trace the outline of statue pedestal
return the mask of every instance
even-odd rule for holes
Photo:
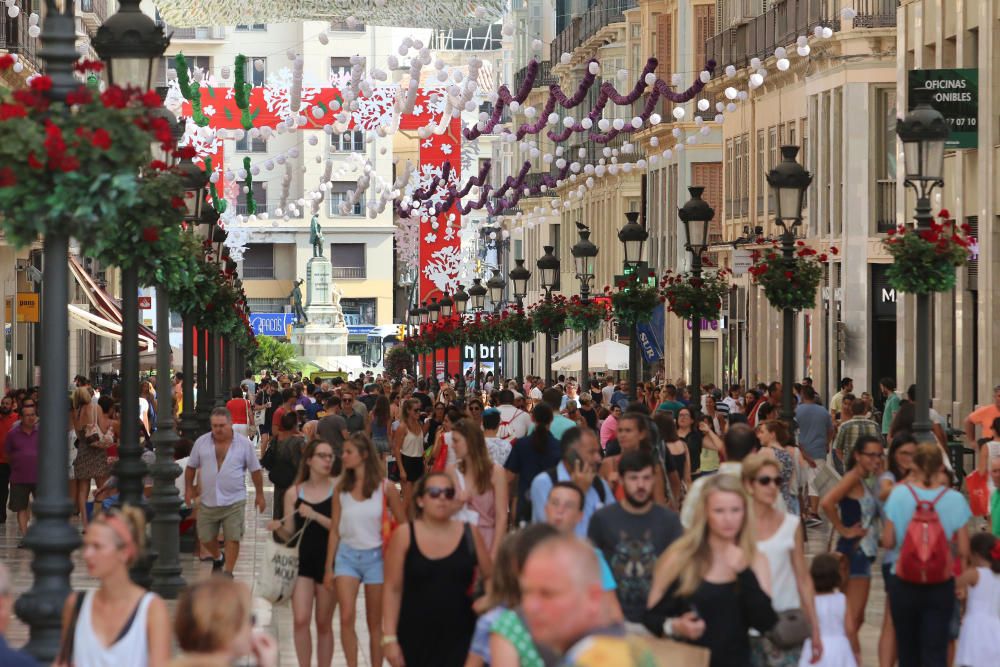
[[[332,265],[327,257],[312,257],[307,264],[306,297],[304,309],[309,321],[303,326],[293,327],[291,341],[296,347],[301,358],[328,369],[334,369],[343,364],[343,358],[347,356],[348,331],[341,307],[334,301],[334,289],[332,279]]]

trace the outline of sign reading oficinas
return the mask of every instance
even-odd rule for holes
[[[978,69],[973,68],[955,69],[912,70],[908,71],[908,105],[911,110],[921,101],[926,101],[944,116],[950,127],[951,133],[946,143],[947,148],[960,149],[977,147],[978,137]]]

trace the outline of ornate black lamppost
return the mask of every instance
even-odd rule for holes
[[[915,219],[915,228],[918,232],[929,231],[933,219],[931,212],[931,196],[935,188],[943,185],[943,164],[946,141],[950,133],[949,127],[943,115],[925,102],[921,102],[901,120],[897,122],[897,133],[903,145],[904,152],[905,184],[913,190],[916,196]],[[915,371],[916,383],[914,435],[918,442],[935,442],[929,412],[930,405],[931,357],[931,293],[917,293],[916,298],[916,339],[915,344],[916,366]]]
[[[781,146],[782,161],[766,175],[768,183],[775,192],[777,205],[776,222],[782,229],[781,242],[783,262],[790,265],[794,260],[795,238],[795,230],[802,222],[802,210],[806,191],[812,180],[812,176],[795,160],[800,147],[792,145]],[[793,394],[795,349],[794,328],[794,309],[783,307],[782,391],[782,418],[790,427],[794,428],[794,407]]]
[[[527,293],[527,285],[532,273],[524,267],[525,259],[515,259],[515,268],[509,271],[509,275],[516,304],[519,311],[523,311],[523,301]],[[517,353],[516,382],[519,388],[523,388],[524,376],[524,354],[523,345],[519,342],[515,342]]]
[[[68,421],[65,390],[69,373],[68,285],[69,235],[57,231],[45,234],[43,250],[45,277],[42,287],[42,344],[45,354],[40,357],[41,375],[39,457],[46,464],[39,467],[36,493],[32,507],[34,519],[24,539],[25,546],[33,552],[32,569],[34,576],[32,587],[16,601],[15,612],[30,628],[30,637],[25,649],[46,665],[56,658],[60,643],[61,609],[70,590],[71,554],[80,544],[79,532],[68,523],[73,509],[66,482],[68,455],[66,444]],[[73,75],[73,63],[80,57],[75,48],[74,3],[66,2],[64,12],[58,9],[54,0],[47,0],[42,50],[39,54],[45,62],[47,75],[53,80],[49,97],[54,101],[65,101],[67,95],[80,85]]]
[[[454,302],[451,296],[447,294],[445,294],[439,303],[440,311],[439,319],[447,321],[451,319]],[[444,375],[446,380],[449,378],[449,351],[448,346],[445,346],[443,351],[444,361]]]
[[[122,338],[121,355],[121,414],[133,417],[123,419],[120,428],[119,459],[114,469],[118,482],[120,504],[144,505],[143,480],[148,471],[141,459],[142,447],[139,441],[138,421],[135,417],[139,413],[138,268],[134,265],[121,269]],[[140,10],[140,0],[122,0],[118,12],[100,27],[93,41],[93,45],[99,56],[107,65],[109,83],[147,90],[151,88],[154,66],[166,51],[169,41],[162,28]],[[133,569],[133,578],[140,584],[148,587],[151,582],[149,573],[150,559],[138,559]],[[169,336],[166,330],[166,347],[169,353]]]
[[[500,273],[498,269],[494,269],[493,274],[487,282],[487,286],[495,315],[499,314],[499,312],[504,300],[504,291],[506,287],[506,282]],[[502,343],[498,341],[495,354],[494,367],[494,386],[498,386],[501,377],[500,370],[500,364],[501,354],[500,350]]]
[[[631,211],[626,213],[627,223],[619,230],[618,237],[624,248],[624,279],[633,280],[638,284],[648,279],[648,265],[642,260],[644,245],[648,237],[648,232],[643,225],[638,222],[639,212]],[[637,386],[639,370],[639,359],[637,327],[637,322],[631,322],[629,334],[629,378],[630,396],[633,400],[637,400]]]
[[[691,198],[678,212],[679,217],[683,224],[687,241],[686,248],[691,254],[691,275],[699,279],[702,272],[702,257],[708,246],[708,232],[709,224],[714,215],[714,211],[702,197],[704,186],[693,186],[688,188]],[[701,350],[701,318],[696,321],[691,321],[692,330],[691,369],[691,405],[700,412]]]
[[[441,312],[441,306],[436,297],[432,297],[427,307],[428,313],[428,320],[430,324],[435,324],[439,321]],[[432,349],[431,354],[431,377],[436,380],[437,376],[436,369],[436,349]]]
[[[539,272],[540,282],[545,294],[545,302],[551,303],[553,290],[558,283],[560,268],[560,260],[554,256],[554,246],[543,246],[544,255],[536,261],[536,267]],[[544,335],[545,363],[545,387],[552,386],[552,335],[546,331]]]
[[[467,311],[470,299],[470,295],[466,292],[463,286],[459,285],[457,290],[453,298],[454,304],[454,311],[458,316],[458,322],[461,327],[464,323],[464,318]],[[464,376],[463,362],[464,354],[463,346],[459,345],[458,350],[459,357],[458,364],[458,376]],[[465,399],[466,385],[463,377],[461,384],[461,398]]]
[[[407,319],[409,327],[409,335],[413,335],[419,323],[419,306],[415,306],[408,311]],[[419,368],[418,355],[414,354],[413,363],[414,378],[419,377]]]
[[[427,301],[421,303],[421,306],[417,309],[420,331],[422,333],[424,332],[425,328],[429,321],[429,311],[427,307]],[[423,373],[423,377],[427,379],[427,357],[426,352],[421,352],[421,369]]]
[[[477,313],[481,314],[485,307],[485,298],[488,290],[481,283],[481,278],[473,278],[473,285],[468,291],[471,303],[472,310]],[[475,376],[474,385],[477,391],[480,391],[482,387],[480,380],[481,348],[481,343],[475,342]]]
[[[581,223],[577,223],[580,240],[570,249],[574,260],[576,276],[580,283],[581,302],[585,308],[590,302],[590,284],[594,277],[594,259],[599,254],[599,249],[590,239],[590,230]],[[589,332],[585,327],[581,333],[581,391],[590,392],[589,365]]]

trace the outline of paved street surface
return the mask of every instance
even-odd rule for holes
[[[256,551],[257,565],[263,556],[264,541],[270,536],[264,528],[270,515],[271,486],[264,486],[269,500],[267,514],[259,516],[252,509],[247,518],[247,530],[242,552],[235,572],[236,578],[252,585],[255,567],[254,556]],[[880,569],[877,565],[873,567],[871,593],[861,637],[864,665],[877,665],[877,643],[882,621],[885,598]],[[11,568],[15,589],[19,593],[29,589],[31,580],[30,551],[16,548],[18,540],[16,523],[12,518],[0,528],[0,559]],[[291,610],[287,605],[274,609],[268,626],[279,642],[282,667],[298,667],[293,648]],[[361,666],[370,665],[368,645],[369,636],[365,622],[363,594],[359,599],[357,612],[360,661]],[[197,562],[191,554],[182,554],[183,574],[187,581],[194,581],[210,576],[211,564]],[[83,590],[95,587],[95,582],[89,580],[79,552],[74,557],[75,568],[71,577],[74,590]],[[820,553],[826,549],[828,530],[824,528],[809,531],[809,555]],[[22,646],[27,640],[28,628],[15,618],[8,631],[8,639],[13,646]],[[347,665],[340,646],[339,618],[335,617],[333,621],[336,645],[333,665],[339,667]],[[268,612],[264,609],[257,609],[257,616],[262,622],[267,621]],[[253,488],[249,489],[248,507],[252,507]]]

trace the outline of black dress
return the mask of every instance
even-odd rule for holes
[[[328,543],[329,531],[315,520],[310,522],[301,535],[298,546],[299,556],[298,576],[312,579],[319,583],[323,582],[325,571],[325,566]],[[318,513],[328,518],[332,517],[332,501],[334,485],[331,484],[330,493],[324,500],[314,503],[304,500],[301,488],[294,505],[295,511],[295,529],[297,533],[305,524],[305,520],[297,511],[300,505],[305,504],[309,506]]]
[[[696,611],[705,622],[705,631],[699,640],[693,643],[707,648],[711,651],[710,667],[746,667],[751,664],[751,656],[748,631],[751,627],[763,633],[772,628],[778,620],[772,608],[770,598],[761,588],[752,570],[748,568],[739,573],[735,581],[719,584],[703,581],[691,596],[682,598],[675,595],[678,585],[675,581],[660,600],[644,614],[643,623],[655,636],[663,636],[663,623],[669,618],[674,618],[690,611]]]
[[[476,622],[470,591],[477,562],[472,534],[466,523],[463,535],[453,552],[444,558],[430,559],[423,555],[418,546],[412,521],[409,525],[410,543],[404,561],[402,600],[397,630],[398,639],[407,667],[461,667],[465,664]]]

